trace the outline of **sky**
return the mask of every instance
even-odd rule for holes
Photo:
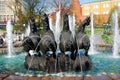
[[[87,3],[88,2],[92,2],[94,0],[79,0],[80,4]]]
[[[94,1],[96,0],[79,0],[80,4],[82,4]],[[48,13],[55,11],[53,10],[55,9],[49,6],[47,9],[48,9],[47,12]],[[46,0],[46,4],[47,5],[49,4],[47,2],[51,2],[53,0]],[[45,1],[45,0],[41,0],[44,1]]]

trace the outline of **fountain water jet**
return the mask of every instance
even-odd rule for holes
[[[56,18],[55,29],[55,33],[54,33],[56,44],[57,42],[57,47],[56,54],[60,53],[59,47],[60,39],[59,40],[61,32],[63,28],[61,16],[61,10],[59,10],[56,14]]]
[[[13,27],[10,20],[7,22],[6,30],[7,34],[7,41],[6,39],[7,43],[8,55],[7,57],[9,58],[13,57],[12,53],[14,53],[13,43],[13,39],[12,35]]]
[[[55,39],[58,45],[60,41],[59,39],[60,35],[60,34],[62,30],[61,23],[60,25],[61,19],[61,11],[59,10],[56,15],[56,19],[55,32]]]
[[[118,13],[116,9],[112,16],[112,21],[113,19],[112,23],[113,21],[114,33],[114,38],[113,51],[113,55],[114,57],[118,57],[119,49],[119,29],[118,25],[119,27],[118,22]]]
[[[90,44],[91,45],[90,48],[89,53],[91,54],[95,54],[94,47],[94,15],[95,14],[91,13],[91,31]]]
[[[76,23],[75,18],[75,14],[71,14],[73,15],[69,15],[69,22],[70,30],[72,33],[74,39],[75,33],[75,25],[76,27],[75,21]]]
[[[25,32],[25,37],[29,36],[31,30],[30,29],[30,24],[28,24],[28,25]]]
[[[54,33],[55,33],[55,28],[56,28],[53,22],[51,17],[49,17],[49,22],[50,28],[53,32]],[[56,34],[54,34],[54,35],[55,35]]]

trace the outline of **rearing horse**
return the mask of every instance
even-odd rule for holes
[[[85,32],[84,31],[86,26],[90,24],[90,17],[87,17],[80,25],[76,34],[75,39],[76,39],[77,51],[76,58],[74,63],[74,67],[75,71],[78,71],[83,70],[81,71],[87,70],[91,68],[91,61],[88,55],[88,51],[90,46],[90,42],[89,38]]]
[[[87,17],[80,25],[76,34],[76,38],[75,36],[77,47],[77,51],[80,49],[85,49],[85,55],[88,56],[88,51],[90,46],[90,42],[89,38],[85,32],[86,31],[84,31],[86,26],[90,24],[90,17]]]
[[[55,56],[55,52],[57,47],[54,36],[53,32],[50,30],[48,16],[45,14],[44,13],[43,20],[43,26],[44,32],[42,36],[41,35],[40,48],[43,54],[49,55],[52,54],[55,59],[56,54]]]
[[[75,57],[73,56],[75,49],[75,41],[73,37],[72,33],[69,28],[69,22],[68,15],[66,12],[63,17],[63,29],[60,36],[60,46],[59,44],[61,52],[68,56],[71,56],[69,57],[73,59]]]

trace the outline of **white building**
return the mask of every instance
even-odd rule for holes
[[[15,13],[14,10],[15,12],[14,6],[15,8],[14,4],[15,6],[15,0],[0,0],[0,22],[6,22],[7,20],[16,21],[17,18],[15,17]]]

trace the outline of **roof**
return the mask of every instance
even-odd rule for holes
[[[95,0],[91,2],[82,3],[84,4],[95,3],[100,2],[111,1],[113,0]]]

